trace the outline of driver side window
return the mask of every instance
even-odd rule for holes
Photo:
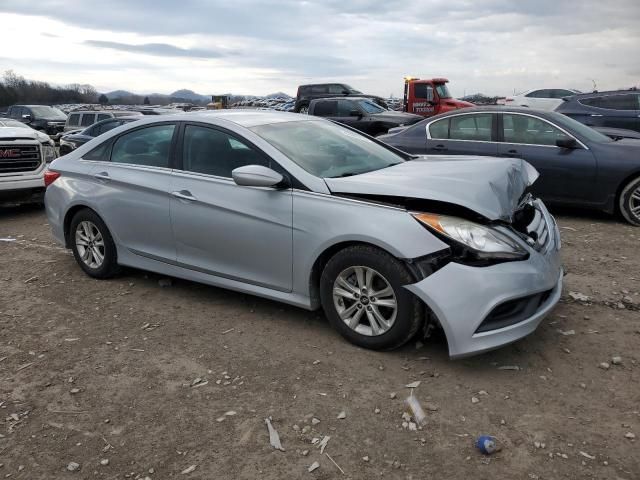
[[[503,123],[504,143],[555,146],[558,139],[568,139],[572,138],[548,122],[535,117],[513,114],[503,114]]]
[[[223,131],[211,128],[194,125],[187,125],[184,132],[183,155],[183,169],[187,171],[228,178],[232,178],[232,171],[239,167],[249,165],[259,165],[270,167],[270,162],[266,156],[237,138]]]

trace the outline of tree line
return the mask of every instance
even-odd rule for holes
[[[28,80],[12,71],[13,70],[7,70],[0,81],[0,107],[6,107],[15,104],[53,104],[76,103],[98,103],[99,94],[93,86],[85,84],[71,84],[60,87],[52,86],[47,82]]]

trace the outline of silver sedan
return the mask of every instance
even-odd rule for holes
[[[148,118],[114,129],[55,161],[46,175],[46,211],[55,237],[72,251],[80,267],[93,278],[108,278],[118,273],[120,266],[133,267],[266,297],[308,309],[323,308],[332,325],[348,340],[365,348],[388,349],[400,346],[432,324],[444,329],[452,358],[503,346],[532,332],[559,300],[562,282],[559,233],[554,220],[542,203],[524,192],[538,178],[535,169],[521,159],[476,159],[410,156],[358,132],[316,117],[263,111],[223,111]]]

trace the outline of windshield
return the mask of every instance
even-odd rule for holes
[[[296,121],[256,126],[251,129],[302,168],[313,175],[323,178],[331,178],[355,175],[385,168],[403,162],[404,158],[361,134],[327,121]]]
[[[561,126],[569,129],[574,133],[581,136],[590,141],[604,143],[608,143],[614,141],[613,139],[567,116],[556,112],[550,112],[554,122]]]
[[[450,98],[451,98],[451,95],[447,87],[447,85],[443,83],[444,84],[436,84],[435,87],[439,97],[443,99]]]
[[[384,109],[370,100],[362,100],[358,101],[358,103],[362,109],[363,108],[367,113],[372,113],[372,114],[385,112],[385,109]]]
[[[4,127],[23,128],[27,128],[29,129],[32,128],[24,123],[14,120],[7,120],[1,119],[0,122],[0,127]]]
[[[344,84],[346,85],[343,85],[345,89],[346,89],[352,94],[362,94],[362,92],[351,87],[351,86]]]
[[[66,114],[59,109],[47,106],[32,106],[34,107],[29,107],[35,116],[39,118],[64,120],[67,118]]]

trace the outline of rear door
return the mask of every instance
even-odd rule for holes
[[[498,150],[495,134],[496,113],[481,112],[454,115],[429,123],[427,128],[428,132],[427,145],[427,154],[442,154],[465,155],[497,156]]]
[[[599,97],[594,97],[590,99],[585,99],[581,102],[596,108],[590,113],[595,125],[640,131],[640,93],[631,92],[629,93],[618,94]]]
[[[92,173],[94,185],[92,194],[99,213],[120,245],[134,254],[162,261],[176,262],[176,253],[170,219],[169,189],[171,180],[172,144],[177,128],[175,122],[163,122],[130,130],[99,146],[82,159],[95,161]]]
[[[246,165],[262,165],[276,169],[280,168],[271,158],[239,136],[227,130],[209,125],[192,123],[185,125],[181,149],[182,169],[174,172],[171,193],[171,215],[176,242],[178,262],[183,267],[217,276],[283,291],[290,291],[292,287],[293,232],[292,227],[292,189],[280,189],[239,186],[233,181],[231,173],[235,168]]]
[[[500,113],[500,142],[498,146],[499,155],[505,157],[522,158],[535,167],[540,176],[533,186],[534,192],[543,199],[562,202],[587,201],[594,199],[596,174],[596,161],[592,152],[579,142],[576,149],[567,149],[556,146],[556,140],[574,138],[568,132],[546,120],[530,114],[510,113]]]

